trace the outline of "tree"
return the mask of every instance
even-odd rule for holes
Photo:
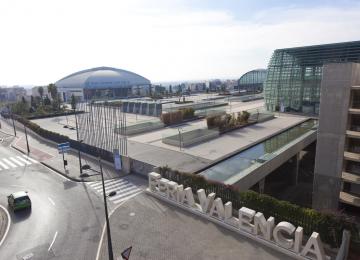
[[[56,99],[58,95],[57,96],[58,91],[57,90],[57,86],[54,84],[52,83],[47,86],[48,92],[49,92],[52,99],[54,100]]]
[[[43,99],[44,90],[43,87],[40,86],[38,89],[38,92],[41,98],[42,101]]]
[[[44,105],[47,106],[51,105],[51,102],[48,96],[47,95],[44,99]]]
[[[76,105],[77,101],[75,96],[72,94],[71,99],[71,107],[74,111],[76,109]]]
[[[24,96],[22,96],[22,103],[26,104],[28,102],[26,101]]]
[[[30,106],[35,109],[36,109],[37,105],[35,100],[33,96],[31,94],[31,97]]]
[[[172,89],[172,85],[170,85],[169,88],[169,93],[172,94],[173,93]]]

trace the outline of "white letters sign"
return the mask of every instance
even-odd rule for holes
[[[325,260],[331,258],[326,256],[322,242],[318,233],[313,232],[305,244],[303,244],[303,227],[296,227],[290,223],[285,221],[279,222],[275,227],[275,220],[272,216],[266,219],[262,213],[245,207],[240,208],[238,212],[238,218],[232,215],[233,210],[231,201],[224,204],[221,198],[216,198],[214,193],[206,195],[205,190],[201,189],[197,191],[198,202],[195,201],[191,187],[184,188],[183,185],[179,185],[175,182],[162,178],[160,174],[153,172],[149,174],[149,186],[147,190],[148,193],[160,198],[176,204],[189,210],[198,215],[201,214],[209,219],[222,224],[222,225],[263,243],[276,248],[283,252],[286,250],[298,259],[310,259]]]

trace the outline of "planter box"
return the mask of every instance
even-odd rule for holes
[[[154,130],[159,129],[164,127],[164,124],[160,121],[156,121],[158,122],[146,122],[128,126],[126,128],[126,134],[129,135],[133,135],[142,133]],[[116,129],[115,128],[115,133],[119,133],[120,132]]]
[[[174,135],[163,138],[162,141],[163,143],[175,146],[179,146],[180,142],[179,138],[181,137],[181,146],[184,147],[190,146],[196,144],[217,138],[220,134],[218,130],[210,129],[210,130],[205,128],[201,129],[198,129],[187,132],[181,133],[180,137],[179,134]]]

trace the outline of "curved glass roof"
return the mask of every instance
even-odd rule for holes
[[[242,75],[238,81],[238,85],[244,85],[255,84],[259,84],[263,83],[266,79],[267,71],[266,69],[257,69],[248,72]]]
[[[94,68],[85,70],[74,73],[61,79],[55,83],[58,87],[63,88],[76,88],[93,89],[116,88],[129,87],[133,86],[146,85],[150,85],[151,83],[148,79],[132,72],[120,69],[109,67],[98,67]]]

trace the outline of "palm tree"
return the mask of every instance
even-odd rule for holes
[[[40,86],[38,89],[38,92],[41,98],[42,101],[43,99],[44,90],[43,87]]]
[[[48,92],[49,92],[52,99],[55,100],[57,97],[57,86],[54,84],[52,83],[47,86]]]

